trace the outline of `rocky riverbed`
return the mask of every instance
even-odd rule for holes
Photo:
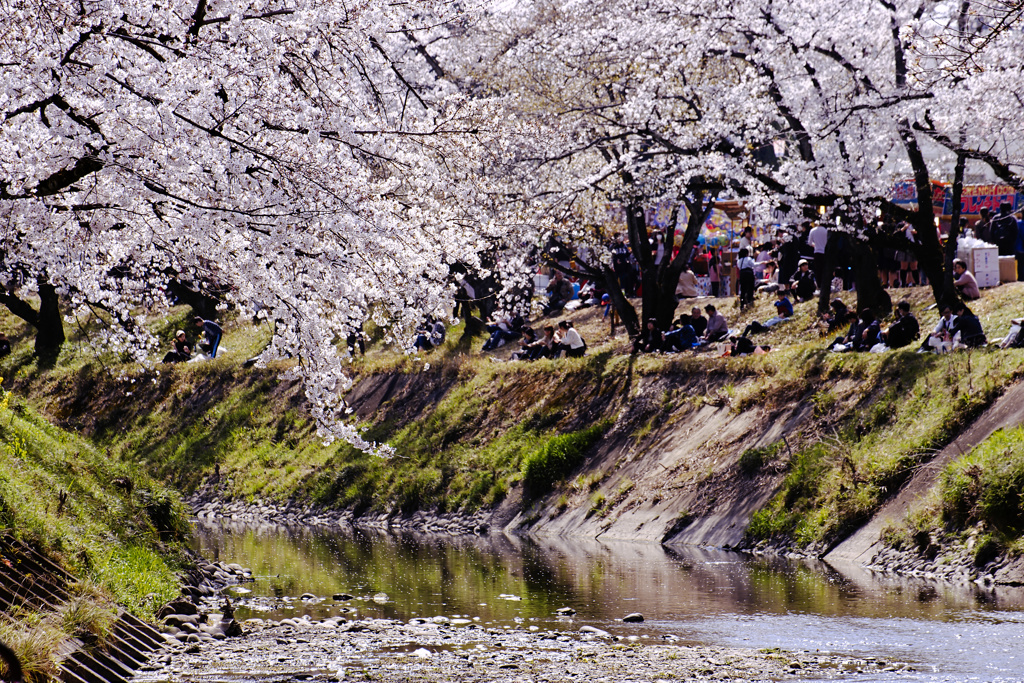
[[[833,655],[678,645],[670,639],[633,636],[621,639],[591,627],[587,632],[575,631],[567,620],[566,630],[541,630],[537,628],[487,628],[467,619],[442,617],[405,622],[377,619],[349,621],[338,616],[318,621],[305,618],[276,621],[251,619],[242,624],[244,635],[237,638],[188,643],[171,639],[169,651],[137,675],[136,682],[253,680],[374,681],[547,682],[591,681],[644,682],[687,680],[766,680],[833,679],[860,673],[882,673],[892,677],[910,669],[904,665],[873,659],[852,659]]]

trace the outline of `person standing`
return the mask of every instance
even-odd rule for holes
[[[808,244],[813,250],[813,267],[814,277],[819,290],[823,290],[826,286],[823,280],[825,276],[824,269],[825,251],[827,246],[829,230],[819,222],[812,228],[808,234]]]
[[[612,263],[614,271],[625,296],[630,297],[634,295],[636,287],[636,282],[634,272],[631,261],[631,256],[629,248],[625,243],[624,238],[622,234],[617,234],[610,250],[612,255]]]
[[[738,265],[739,273],[738,291],[739,297],[740,307],[743,308],[753,304],[754,300],[755,282],[754,269],[755,261],[749,255],[748,248],[740,248],[739,253]]]
[[[983,242],[992,243],[991,228],[992,219],[989,207],[982,207],[979,211],[981,218],[974,224],[974,235]]]
[[[999,214],[992,222],[991,234],[992,240],[998,247],[1000,256],[1015,256],[1018,232],[1017,219],[1011,214],[1012,206],[1011,202],[1000,202]]]
[[[206,339],[205,343],[201,342],[198,346],[212,358],[215,358],[223,335],[223,330],[216,322],[204,319],[200,316],[194,317],[194,323],[203,333]]]
[[[1016,273],[1018,280],[1024,277],[1024,219],[1018,220],[1018,227],[1015,258],[1017,267]]]

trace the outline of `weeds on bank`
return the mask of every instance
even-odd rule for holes
[[[6,393],[0,403],[0,527],[54,555],[78,577],[93,580],[140,617],[151,617],[154,609],[177,593],[178,580],[158,549],[168,550],[173,542],[182,540],[188,533],[188,513],[175,494],[149,480],[144,474],[111,460],[86,441],[49,424],[36,413]],[[143,598],[151,593],[155,596],[148,602]],[[119,581],[112,578],[119,572],[123,576]]]
[[[787,473],[777,493],[765,507],[753,515],[747,534],[753,540],[788,539],[803,547],[826,547],[864,521],[921,466],[960,432],[997,397],[1002,387],[1012,380],[1022,356],[1018,351],[984,351],[944,356],[900,352],[824,359],[822,371],[836,381],[851,372],[862,388],[843,398],[830,391],[826,400],[820,391],[810,396],[814,411],[823,417],[838,410],[846,411],[830,423],[831,435],[819,434],[786,462]],[[755,448],[741,456],[740,467],[749,472],[761,467],[765,454]],[[823,401],[828,403],[828,413],[819,408]]]
[[[976,565],[981,567],[1005,549],[1019,555],[1024,549],[1021,539],[1024,529],[1024,427],[1017,426],[998,430],[971,451],[950,463],[943,469],[935,489],[925,501],[909,511],[902,522],[888,526],[883,535],[883,542],[898,549],[912,549],[926,554],[937,539],[944,538],[960,545],[969,544]]]
[[[117,618],[117,607],[107,593],[91,583],[70,585],[70,599],[53,611],[43,613],[18,607],[7,614],[8,619],[0,620],[0,640],[8,645],[19,658],[26,683],[42,683],[59,679],[60,666],[67,647],[66,642],[72,638],[80,640],[87,650],[105,648]]]

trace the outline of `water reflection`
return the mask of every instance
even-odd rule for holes
[[[922,671],[914,680],[961,680],[970,675],[987,680],[1024,680],[1024,605],[1024,588],[1000,588],[991,590],[872,575],[856,567],[832,567],[819,562],[760,558],[711,549],[559,539],[525,539],[497,534],[481,538],[448,539],[413,535],[386,535],[354,530],[227,526],[200,526],[196,546],[206,557],[250,566],[259,580],[251,587],[254,598],[294,598],[289,601],[275,601],[271,612],[257,612],[258,601],[241,605],[239,616],[325,616],[341,613],[407,619],[416,616],[467,616],[496,626],[517,624],[574,628],[590,623],[620,634],[677,635],[686,642],[840,652],[918,662]],[[616,621],[629,612],[644,613],[644,624],[626,624]],[[560,607],[573,607],[578,613],[570,620],[553,614]],[[297,597],[307,592],[328,598],[313,605]],[[357,600],[331,600],[336,593],[351,593]],[[383,591],[389,599],[380,605],[371,598]]]

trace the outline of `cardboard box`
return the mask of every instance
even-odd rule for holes
[[[1016,258],[1013,256],[999,256],[999,263],[1000,282],[1014,282],[1018,281],[1018,275]]]
[[[1000,285],[1000,272],[998,247],[975,247],[971,252],[971,260],[967,263],[980,288],[994,287]]]

